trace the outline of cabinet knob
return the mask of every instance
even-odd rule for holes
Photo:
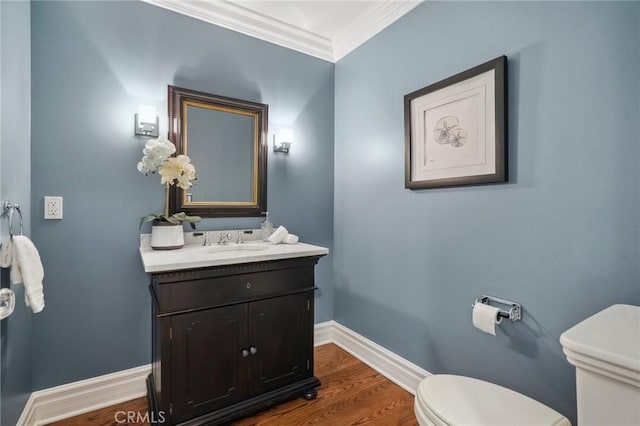
[[[242,357],[245,358],[249,356],[249,351],[247,349],[243,349],[241,353],[242,353]]]
[[[251,288],[251,283],[249,282],[246,283],[246,288],[249,289]]]
[[[250,353],[253,355],[257,353],[257,348],[255,347],[250,347]]]

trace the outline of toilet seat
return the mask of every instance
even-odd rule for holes
[[[548,407],[526,396],[498,385],[467,377],[451,375],[434,375],[422,380],[417,390],[415,402],[415,412],[420,424],[426,426],[487,425],[496,426],[500,425],[563,426],[570,426],[570,422],[565,417]]]
[[[420,426],[449,426],[434,413],[430,409],[426,404],[420,403],[418,401],[418,396],[416,393],[416,400],[414,406],[414,411],[417,419]]]

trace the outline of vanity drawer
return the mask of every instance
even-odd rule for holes
[[[166,313],[238,303],[257,298],[280,294],[314,286],[313,268],[307,267],[302,267],[223,276],[205,277],[185,281],[157,284],[155,287],[160,313]]]

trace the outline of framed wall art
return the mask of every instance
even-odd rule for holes
[[[420,189],[503,182],[507,181],[507,59],[505,55],[408,94],[404,98],[405,128],[405,188]]]

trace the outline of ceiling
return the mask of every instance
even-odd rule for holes
[[[418,5],[421,0],[351,0],[347,1],[333,0],[142,0],[151,4],[295,50],[332,62],[336,62]]]

